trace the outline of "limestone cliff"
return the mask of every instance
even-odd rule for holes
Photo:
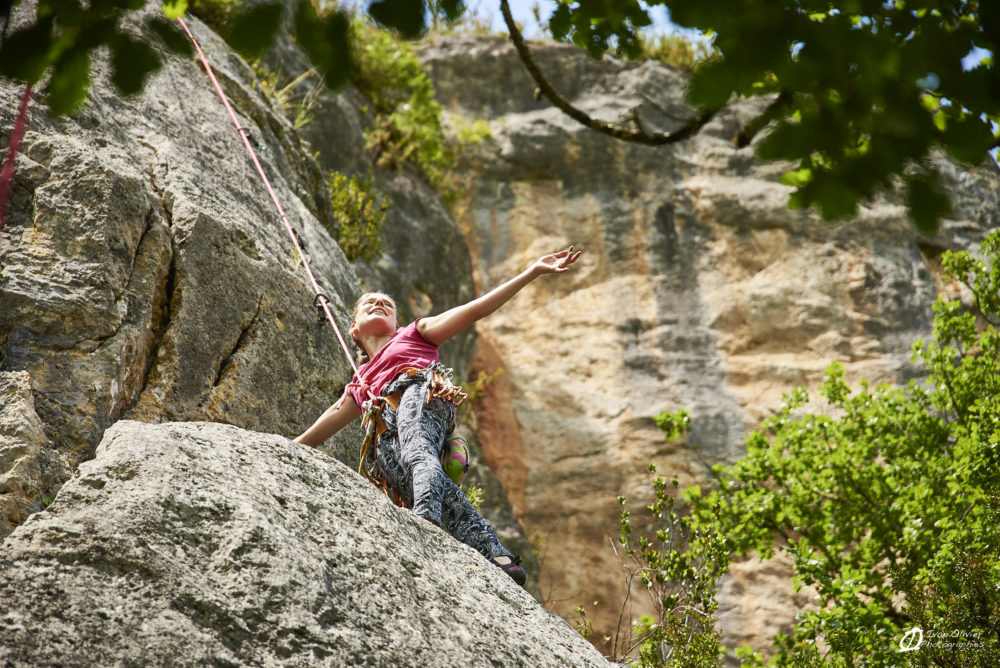
[[[849,379],[902,382],[913,376],[908,346],[929,329],[936,285],[936,258],[943,248],[973,247],[1000,213],[1000,176],[995,164],[971,172],[945,164],[956,209],[935,238],[918,237],[890,195],[863,208],[855,219],[836,225],[822,222],[814,212],[787,209],[788,188],[779,183],[783,165],[763,165],[731,144],[750,103],[737,104],[688,141],[661,149],[625,143],[592,133],[534,95],[534,85],[505,40],[476,37],[433,40],[421,50],[442,101],[459,117],[488,119],[494,137],[464,161],[469,191],[460,225],[466,231],[480,292],[489,289],[541,252],[573,244],[585,251],[574,272],[533,284],[514,302],[481,323],[479,369],[505,369],[480,406],[480,439],[529,534],[548,546],[540,585],[564,616],[597,599],[595,638],[615,627],[624,581],[608,540],[617,536],[618,494],[637,502],[649,496],[647,464],[686,483],[706,480],[709,466],[738,456],[746,430],[774,411],[784,394],[798,385],[817,386],[830,360],[844,362]],[[684,75],[657,62],[596,61],[571,46],[535,44],[536,59],[558,91],[594,117],[623,122],[638,117],[647,131],[667,131],[692,114],[683,104]],[[739,566],[723,590],[721,614],[728,642],[767,647],[770,635],[809,600],[790,601],[777,593],[788,584],[779,567]],[[652,417],[680,407],[692,412],[691,432],[683,444],[666,444]]]
[[[0,235],[0,539],[47,506],[82,463],[91,460],[107,429],[124,418],[150,423],[208,421],[287,436],[298,434],[338,397],[352,372],[332,330],[316,320],[313,297],[289,241],[225,111],[197,62],[163,53],[164,67],[149,79],[142,94],[123,100],[109,84],[109,63],[98,57],[87,107],[65,119],[49,118],[42,89],[32,101],[6,225]],[[317,131],[310,147],[271,98],[263,93],[252,68],[197,19],[189,20],[252,141],[344,331],[364,278],[396,293],[405,318],[416,315],[415,303],[436,313],[469,299],[474,294],[468,255],[455,223],[426,181],[409,171],[375,172],[380,193],[391,201],[384,256],[372,267],[349,264],[334,238],[338,227],[327,193],[325,169],[364,170],[362,129],[364,99],[353,89],[325,93],[320,102],[324,123],[340,134]],[[19,632],[21,622],[9,617],[4,645],[12,662],[61,664],[59,644],[44,659]],[[485,512],[512,550],[531,556],[518,523],[500,503]],[[355,463],[360,435],[348,428],[324,445],[325,453]],[[462,372],[468,365],[475,335],[470,331],[442,350],[442,358]],[[0,126],[9,131],[21,88],[0,79]],[[227,623],[196,601],[201,574],[183,576],[198,624]],[[24,602],[23,614],[54,625],[46,632],[33,625],[31,636],[68,630],[33,602]],[[305,61],[292,45],[283,43],[275,54],[292,72]],[[443,636],[479,648],[463,624],[442,627]],[[340,555],[344,570],[368,569],[371,554]],[[34,3],[27,0],[14,9],[12,30],[33,16]],[[374,665],[393,665],[392,642],[383,636],[384,651]],[[118,590],[108,609],[131,606],[129,590]],[[71,635],[90,633],[92,618],[82,612]],[[248,645],[231,661],[255,663],[258,650]],[[379,599],[357,603],[392,610],[394,601]],[[230,479],[223,483],[235,492],[252,480]],[[70,568],[49,573],[59,581],[75,574]],[[443,662],[468,665],[463,651]],[[203,654],[191,654],[184,662],[201,665]],[[321,531],[337,534],[345,528],[327,524]],[[350,632],[364,638],[368,630],[354,626]],[[160,2],[151,1],[145,13],[159,10]],[[107,524],[103,534],[114,537],[115,525]],[[524,616],[516,605],[504,614]],[[458,585],[434,580],[442,590]],[[138,18],[124,27],[138,32]],[[165,532],[186,529],[167,523]],[[291,664],[312,664],[299,656]],[[15,537],[0,550],[7,555]],[[329,665],[342,663],[335,652]]]
[[[340,394],[352,371],[332,329],[317,322],[313,296],[286,233],[219,99],[197,62],[162,53],[165,63],[136,97],[121,99],[109,84],[109,63],[98,59],[88,105],[70,118],[51,120],[38,93],[31,107],[6,224],[0,238],[0,374],[22,372],[1,382],[21,387],[0,416],[0,432],[17,441],[3,451],[0,537],[42,505],[77,466],[91,456],[105,429],[122,417],[146,421],[209,420],[293,436],[303,430]],[[353,89],[323,95],[311,147],[262,88],[252,69],[197,19],[189,19],[256,150],[345,333],[362,274],[374,286],[394,291],[405,317],[414,317],[414,301],[435,313],[470,299],[473,292],[468,255],[455,224],[433,190],[418,176],[404,170],[378,173],[380,193],[391,202],[384,255],[373,267],[349,263],[333,238],[338,228],[326,189],[326,169],[361,170],[365,159],[361,133],[364,99]],[[442,350],[443,359],[463,373],[470,359],[474,336],[470,331]],[[357,459],[358,431],[350,428],[329,441],[327,451],[348,462]],[[10,129],[20,89],[0,79],[0,125]],[[289,71],[304,68],[305,58],[286,42],[276,55]],[[13,12],[14,27],[30,18],[34,4],[26,1]],[[441,262],[453,269],[443,276]]]
[[[339,395],[351,372],[332,331],[317,322],[312,297],[283,231],[219,101],[195,61],[165,55],[165,64],[137,97],[122,99],[108,85],[108,63],[98,61],[88,107],[67,119],[52,120],[35,98],[5,228],[0,240],[0,538],[14,531],[0,550],[4,603],[22,588],[43,602],[18,599],[0,625],[10,663],[56,662],[29,638],[94,647],[100,627],[116,629],[107,646],[133,657],[135,633],[168,657],[176,637],[193,637],[185,662],[306,664],[353,652],[388,666],[401,656],[428,657],[430,626],[403,627],[408,643],[397,654],[390,637],[376,635],[398,593],[406,611],[425,605],[455,641],[464,639],[483,657],[478,621],[447,627],[443,607],[473,605],[449,596],[454,565],[480,596],[509,598],[488,622],[509,630],[515,616],[548,628],[552,622],[455,544],[393,510],[335,462],[256,431],[294,436]],[[370,265],[349,264],[334,239],[338,226],[326,193],[325,170],[366,171],[364,99],[352,89],[321,95],[315,121],[299,133],[255,81],[253,69],[196,19],[192,24],[252,140],[343,327],[363,281],[392,291],[408,317],[453,306],[515,274],[539,255],[573,243],[586,249],[573,273],[539,280],[493,317],[442,354],[463,374],[477,349],[475,370],[505,369],[477,406],[477,435],[492,469],[478,468],[484,486],[500,500],[487,514],[514,550],[530,556],[518,519],[541,550],[541,594],[563,615],[600,597],[599,633],[609,627],[609,603],[620,599],[621,578],[607,540],[617,532],[617,495],[641,500],[649,461],[687,482],[704,479],[708,465],[739,455],[742,435],[796,384],[815,385],[831,358],[845,362],[850,377],[897,381],[912,376],[907,347],[930,323],[929,303],[939,288],[934,259],[943,248],[974,246],[1000,208],[998,171],[949,169],[958,207],[937,238],[917,238],[890,197],[874,203],[846,225],[832,226],[786,207],[779,166],[762,166],[728,142],[746,110],[738,104],[689,142],[667,149],[631,146],[596,136],[535,98],[511,47],[499,39],[451,37],[423,47],[442,100],[459,116],[489,119],[494,137],[465,157],[466,195],[457,224],[419,174],[375,170],[377,188],[393,202],[385,233],[386,254]],[[566,95],[594,114],[614,119],[639,114],[648,129],[666,129],[685,115],[682,75],[660,64],[593,61],[571,47],[540,47],[539,60]],[[802,604],[774,597],[781,570],[744,563],[724,586],[723,620],[732,643],[753,639],[757,646]],[[555,636],[527,635],[520,648],[529,665],[588,665],[594,655],[559,630]],[[375,611],[358,625],[322,606],[324,596],[339,596],[336,609],[362,610],[338,569],[359,570]],[[651,416],[684,406],[694,417],[687,442],[666,445]],[[0,79],[0,128],[11,126],[19,88]],[[325,446],[326,454],[350,462],[358,433],[347,429]],[[294,45],[283,41],[271,55],[290,74],[305,67]],[[402,549],[386,556],[358,538],[355,521]],[[378,597],[379,578],[404,577],[414,586]],[[444,560],[425,569],[404,553],[437,554]],[[34,12],[28,0],[13,10],[14,26]],[[45,513],[40,513],[74,471],[89,461]],[[101,588],[118,592],[91,607],[86,599]],[[146,627],[134,591],[155,615]],[[459,648],[443,665],[457,665],[469,655]],[[116,425],[122,418],[167,426]]]
[[[605,666],[607,661],[564,621],[540,608],[531,596],[480,555],[437,528],[389,502],[385,496],[338,461],[279,436],[246,431],[227,425],[191,422],[154,425],[119,420],[106,434],[93,459],[83,464],[46,511],[34,515],[7,538],[0,555],[0,664],[7,666],[125,665],[146,666],[495,666]]]

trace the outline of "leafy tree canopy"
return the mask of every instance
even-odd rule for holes
[[[756,552],[766,559],[777,549],[787,549],[795,564],[794,588],[811,587],[817,594],[816,608],[799,615],[791,635],[776,637],[778,665],[1000,665],[1000,436],[1000,232],[994,232],[982,245],[989,263],[966,252],[945,254],[944,265],[951,275],[965,282],[972,297],[970,309],[958,301],[937,300],[933,341],[915,343],[914,354],[929,370],[927,382],[913,382],[905,389],[864,384],[853,394],[845,383],[841,365],[832,364],[820,393],[830,405],[829,414],[802,414],[807,395],[802,388],[788,396],[783,410],[747,439],[747,455],[732,467],[718,466],[719,488],[704,496],[696,486],[685,491],[693,509],[696,531],[724,538],[736,556]],[[916,627],[921,630],[924,645],[911,653],[900,653],[902,637]],[[753,650],[741,651],[748,664],[764,662]]]
[[[736,97],[764,96],[772,101],[733,141],[745,147],[765,126],[771,128],[755,148],[760,158],[798,163],[783,179],[796,189],[788,202],[792,209],[817,205],[827,220],[856,213],[858,203],[893,185],[896,177],[902,177],[911,218],[919,230],[930,234],[949,211],[949,202],[938,186],[938,176],[927,157],[938,148],[960,162],[979,166],[1000,143],[1000,73],[994,64],[1000,37],[1000,4],[992,0],[636,0],[560,0],[547,23],[554,37],[575,42],[596,57],[610,51],[634,59],[641,51],[640,29],[650,24],[647,7],[666,7],[675,23],[711,35],[719,54],[694,72],[688,93],[689,102],[704,113],[722,108]]]
[[[1000,4],[994,0],[558,0],[547,22],[554,38],[572,41],[598,57],[610,51],[632,58],[641,54],[640,30],[650,24],[649,10],[664,7],[677,24],[709,33],[719,54],[694,72],[687,98],[699,112],[686,129],[670,134],[678,142],[696,132],[716,112],[737,97],[765,96],[771,103],[733,139],[746,146],[767,126],[767,133],[755,146],[760,158],[795,162],[783,180],[795,189],[789,203],[793,207],[816,206],[830,219],[851,214],[865,200],[902,179],[910,215],[919,230],[931,233],[950,207],[929,157],[936,148],[965,163],[979,165],[1000,142],[1000,73],[995,64],[1000,38]],[[49,75],[47,90],[50,109],[57,114],[69,112],[86,100],[92,50],[103,45],[112,51],[113,83],[125,94],[139,91],[146,76],[161,65],[157,51],[120,27],[121,17],[146,5],[142,0],[39,0],[36,21],[6,36],[0,48],[0,75],[34,83]],[[293,12],[294,35],[332,87],[345,82],[355,63],[350,48],[348,15],[340,9],[318,13],[310,0],[287,7],[285,2],[225,0],[239,7],[224,36],[244,55],[253,56],[270,44],[286,10]],[[424,34],[432,17],[454,22],[466,12],[463,0],[373,0],[366,11],[374,21],[410,39]],[[188,53],[189,46],[170,22],[202,0],[163,0],[164,15],[147,19],[150,31],[173,52]]]

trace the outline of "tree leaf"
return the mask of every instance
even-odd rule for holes
[[[64,53],[55,65],[46,89],[48,105],[52,114],[57,116],[66,114],[80,107],[86,99],[86,95],[90,82],[90,55],[88,50],[71,50]]]
[[[241,11],[235,16],[230,24],[225,37],[230,46],[244,57],[250,59],[257,57],[269,46],[273,43],[274,37],[280,25],[283,12],[283,5],[279,2],[250,6]]]
[[[941,193],[937,188],[937,175],[923,173],[906,178],[906,204],[912,221],[917,229],[925,235],[932,235],[936,233],[941,218],[950,212],[950,203],[947,196]]]
[[[190,57],[193,53],[193,48],[191,42],[181,30],[179,30],[175,21],[171,21],[161,16],[154,16],[149,19],[147,23],[149,28],[171,52],[184,57]]]
[[[465,12],[467,8],[464,0],[440,0],[440,7],[447,22],[452,23],[458,21]]]
[[[984,122],[977,118],[968,117],[960,121],[952,120],[948,123],[944,133],[946,146],[949,153],[959,161],[972,165],[979,165],[986,159],[988,151],[993,142],[992,129]]]
[[[174,20],[183,17],[188,8],[188,0],[164,0],[162,5],[164,14],[167,19]]]
[[[572,19],[568,5],[560,3],[550,16],[548,24],[550,32],[556,40],[563,40],[569,34]]]
[[[324,83],[332,89],[344,84],[353,69],[354,63],[351,52],[349,36],[350,20],[346,13],[340,10],[329,13],[321,19],[317,15],[315,9],[309,0],[302,0],[297,7],[295,19],[295,37],[319,71],[323,73]]]
[[[368,13],[379,24],[394,31],[402,37],[408,39],[415,39],[421,36],[426,28],[426,8],[424,0],[377,0],[369,5]]]
[[[736,78],[732,67],[723,59],[706,64],[697,71],[692,78],[689,86],[688,97],[689,102],[697,107],[705,109],[718,109],[725,105],[736,88]]]
[[[0,73],[10,78],[35,83],[42,77],[50,61],[50,50],[53,44],[53,34],[54,16],[50,15],[40,20],[30,27],[16,31],[5,38],[0,49]]]
[[[819,184],[819,190],[817,200],[824,219],[833,220],[851,215],[856,212],[859,196],[858,192],[842,181],[834,176],[823,175],[827,177]]]
[[[123,33],[118,33],[109,45],[112,53],[112,81],[118,90],[125,95],[132,95],[141,91],[147,75],[162,65],[159,56],[145,43],[134,39]]]

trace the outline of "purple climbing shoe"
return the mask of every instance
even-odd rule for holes
[[[505,564],[498,563],[495,558],[491,560],[494,564],[515,581],[519,585],[523,587],[525,586],[527,576],[526,572],[520,565],[520,558],[515,556],[509,563]]]

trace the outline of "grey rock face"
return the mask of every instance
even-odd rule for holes
[[[0,372],[0,482],[0,540],[32,513],[42,509],[42,500],[54,496],[64,477],[62,459],[45,436],[42,422],[36,414],[28,374],[24,372]]]
[[[0,558],[0,663],[15,666],[93,665],[442,666],[601,666],[607,662],[565,622],[547,612],[497,568],[437,528],[390,503],[367,482],[334,459],[282,438],[209,423],[149,425],[121,420],[108,430],[93,460],[84,463],[47,510],[34,515],[5,540]]]
[[[163,54],[165,63],[137,97],[121,99],[110,88],[106,63],[98,61],[88,106],[69,119],[51,120],[37,98],[31,109],[10,217],[0,237],[0,364],[4,370],[27,370],[46,434],[71,467],[90,456],[106,428],[124,415],[150,421],[208,419],[292,435],[305,427],[335,398],[351,372],[332,330],[317,324],[310,291],[286,233],[215,92],[197,63]],[[357,278],[322,223],[332,212],[317,205],[315,196],[326,192],[320,168],[308,160],[290,125],[254,87],[252,71],[209,31],[192,19],[193,31],[211,50],[213,66],[238,114],[257,145],[259,156],[345,329],[350,305],[358,292]],[[4,100],[14,99],[18,89],[6,82],[0,88]],[[32,10],[28,2],[15,10],[16,18]]]
[[[352,371],[335,335],[326,323],[317,324],[311,291],[286,232],[221,103],[198,62],[163,53],[164,67],[150,78],[140,96],[120,99],[108,81],[109,64],[98,59],[88,105],[70,118],[51,120],[38,93],[32,103],[8,218],[0,242],[0,370],[26,372],[45,437],[65,461],[67,473],[92,455],[105,430],[122,416],[145,421],[210,420],[291,436],[301,432],[339,396]],[[196,18],[187,19],[203,46],[305,249],[345,337],[353,303],[364,287],[331,235],[337,225],[326,189],[326,174],[284,114],[260,88],[250,68]],[[388,253],[374,269],[357,265],[370,285],[394,291],[406,314],[425,315],[410,306],[418,301],[435,313],[474,297],[467,251],[457,228],[431,188],[411,174],[381,174],[379,183],[394,207],[386,232]],[[333,115],[333,127],[353,134],[351,143],[322,133],[323,123],[312,136],[328,164],[360,169],[364,161],[358,93],[325,93],[323,111]],[[348,462],[357,458],[358,432],[351,427],[329,441],[328,451]],[[465,373],[474,339],[471,331],[442,352],[444,359]],[[10,127],[20,89],[0,80],[0,125]],[[307,69],[300,53],[285,44],[284,67]],[[34,4],[26,1],[14,10],[15,27],[33,14]],[[40,491],[12,518],[40,505]],[[160,11],[160,4],[152,1],[146,13]]]

